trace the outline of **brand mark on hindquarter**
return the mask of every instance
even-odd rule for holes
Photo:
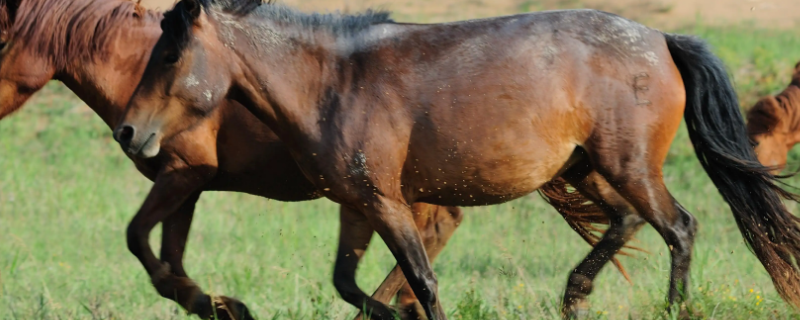
[[[647,86],[649,82],[649,74],[645,72],[634,75],[633,84],[634,93],[636,101],[636,105],[646,106],[652,104],[650,100],[645,99],[645,94],[649,91],[649,87]]]

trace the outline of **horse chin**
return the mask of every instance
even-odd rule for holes
[[[138,156],[145,159],[152,158],[158,155],[160,151],[160,142],[156,139],[149,139],[139,152]]]

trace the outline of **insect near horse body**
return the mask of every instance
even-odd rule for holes
[[[774,96],[768,96],[761,99],[747,113],[747,125],[748,133],[753,141],[757,142],[756,151],[759,161],[766,166],[774,167],[778,171],[785,166],[789,150],[800,141],[800,61],[795,67],[791,83],[780,93]]]
[[[676,202],[664,185],[661,168],[682,116],[686,117],[690,135],[700,161],[730,207],[746,241],[764,265],[782,297],[797,306],[800,281],[792,260],[800,255],[800,232],[796,219],[782,206],[779,196],[793,197],[773,183],[775,178],[758,163],[746,135],[736,96],[722,65],[699,39],[665,34],[610,14],[589,10],[547,12],[445,24],[369,24],[354,16],[303,14],[281,6],[261,5],[256,0],[183,0],[164,17],[164,30],[116,135],[124,150],[146,158],[160,144],[214,112],[216,103],[229,98],[240,102],[276,132],[306,175],[328,197],[362,215],[361,229],[377,231],[391,249],[430,319],[445,319],[437,294],[437,282],[422,247],[407,204],[419,201],[448,205],[484,205],[505,202],[533,191],[555,177],[563,177],[604,210],[612,224],[601,241],[570,275],[562,307],[565,317],[582,314],[596,273],[645,221],[653,225],[671,248],[672,263],[668,299],[672,303],[684,300],[696,224],[694,217]],[[361,249],[355,245],[350,248],[340,246],[333,279],[344,300],[356,306],[368,306],[374,318],[391,318],[390,310],[353,287],[341,285],[337,280],[353,278],[355,261],[345,254]],[[193,75],[209,81],[200,86],[187,87],[184,80]]]
[[[142,260],[160,293],[170,299],[176,300],[188,310],[206,317],[211,313],[206,303],[210,300],[186,275],[182,259],[196,201],[203,190],[214,190],[244,192],[275,199],[290,201],[313,199],[319,197],[315,187],[301,174],[285,147],[270,130],[242,107],[225,101],[213,115],[163,145],[158,156],[152,159],[132,158],[140,172],[156,182],[129,229],[131,251]],[[53,78],[62,81],[95,111],[109,127],[114,128],[142,73],[153,46],[161,34],[160,26],[161,14],[146,11],[129,1],[103,0],[67,1],[63,0],[13,1],[0,0],[0,119],[21,107],[28,98]],[[441,251],[461,219],[459,208],[414,203],[415,222],[424,236],[426,249],[432,259]],[[590,222],[603,222],[593,215],[592,206],[584,206],[588,213],[580,213],[582,198],[565,192],[565,185],[551,184],[546,194],[568,221],[590,244],[593,240],[588,234]],[[388,302],[406,280],[396,267],[373,295],[379,301]],[[164,222],[161,256],[160,261],[155,258],[146,240],[150,230],[158,222]],[[402,292],[403,302],[415,298],[407,287]],[[222,297],[222,301],[233,307],[239,302]],[[343,241],[351,233],[345,224]],[[200,78],[187,83],[200,83]]]

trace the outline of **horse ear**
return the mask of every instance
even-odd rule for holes
[[[135,0],[134,11],[134,17],[138,18],[143,17],[145,16],[147,9],[143,6],[141,4],[142,0],[137,0],[136,2]]]
[[[800,60],[795,66],[795,73],[800,73]]]
[[[186,11],[189,13],[192,20],[196,20],[200,15],[202,11],[202,6],[199,0],[183,0],[185,7]]]

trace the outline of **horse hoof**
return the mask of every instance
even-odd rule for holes
[[[208,320],[255,320],[251,313],[245,304],[233,298],[223,296],[213,297],[203,294],[196,299],[192,312],[198,315],[200,318]]]
[[[589,318],[589,307],[588,302],[584,299],[570,299],[570,303],[567,304],[562,307],[562,318],[565,319],[570,320],[585,319]]]
[[[696,319],[700,319],[704,318],[703,314],[700,311],[696,310],[689,310],[685,304],[681,304],[677,319],[684,320]]]
[[[214,299],[214,303],[216,318],[216,320],[255,320],[250,311],[244,303],[236,299],[224,296],[219,296]]]
[[[563,316],[563,319],[568,320],[574,320],[587,319],[589,318],[589,314],[588,309],[573,309],[575,310],[570,310],[565,312]]]

